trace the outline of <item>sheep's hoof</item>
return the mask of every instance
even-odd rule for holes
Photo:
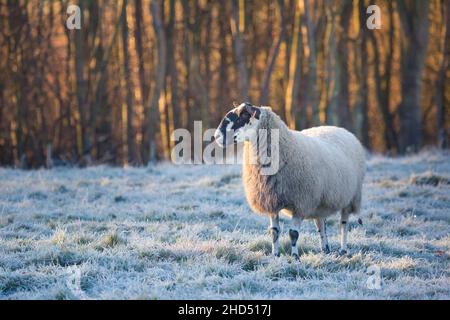
[[[331,252],[329,246],[330,245],[326,245],[324,249],[323,247],[323,253],[328,254]]]
[[[278,251],[277,253],[273,252],[272,251],[272,256],[276,257],[280,257],[280,253]]]
[[[342,256],[348,255],[346,254],[348,253],[347,250],[340,249],[342,250],[339,251],[339,255]]]
[[[296,261],[300,260],[299,255],[295,253],[291,255],[293,259],[298,260]]]

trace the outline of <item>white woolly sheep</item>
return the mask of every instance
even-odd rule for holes
[[[257,213],[270,215],[270,230],[272,237],[272,254],[279,256],[279,212],[290,215],[292,224],[289,231],[291,243],[291,255],[298,258],[297,243],[301,221],[305,219],[314,219],[321,239],[322,250],[326,253],[330,251],[326,233],[325,218],[339,211],[341,215],[341,254],[346,254],[347,247],[348,218],[350,214],[356,214],[360,211],[362,184],[365,172],[365,151],[356,137],[345,129],[331,126],[322,126],[300,131],[290,130],[282,120],[268,107],[257,107],[249,103],[243,103],[226,114],[215,133],[216,142],[223,147],[235,143],[244,141],[243,182],[247,200],[251,208]],[[277,150],[279,157],[278,171],[272,175],[263,174],[264,164],[260,155],[261,134],[265,128],[267,135],[267,142],[265,148],[269,148],[275,141],[272,132],[277,131],[279,136],[279,146]],[[253,153],[257,155],[256,161],[248,161]],[[247,139],[252,136],[256,135],[256,139]]]

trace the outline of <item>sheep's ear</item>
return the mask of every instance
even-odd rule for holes
[[[259,119],[260,112],[259,108],[249,103],[245,103],[245,108],[246,110],[251,116],[257,118],[255,119]]]

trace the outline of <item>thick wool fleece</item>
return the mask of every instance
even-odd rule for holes
[[[280,118],[269,108],[261,108],[261,114],[258,129],[275,129],[279,129],[279,171],[273,175],[261,175],[261,165],[248,161],[250,154],[255,151],[255,145],[249,142],[245,142],[244,151],[243,180],[246,197],[251,208],[257,213],[273,215],[284,209],[289,214],[306,218],[324,218],[342,209],[347,213],[358,213],[360,208],[362,184],[365,172],[365,151],[356,137],[345,129],[331,126],[322,126],[300,131],[290,130]]]

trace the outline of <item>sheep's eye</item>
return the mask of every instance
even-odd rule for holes
[[[242,114],[238,121],[239,121],[240,124],[244,124],[248,122],[249,118],[249,115],[247,114]]]
[[[247,120],[250,118],[250,114],[246,111],[243,111],[240,116],[240,120],[241,118],[246,121]]]

